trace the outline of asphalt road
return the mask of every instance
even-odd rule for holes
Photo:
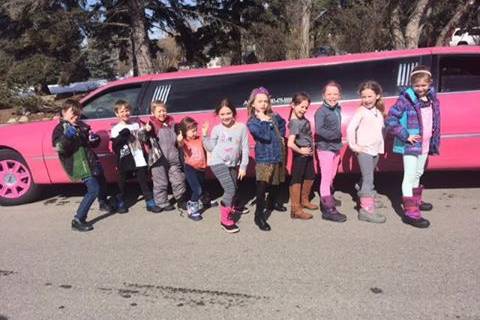
[[[270,218],[272,232],[261,232],[253,225],[253,212],[242,217],[239,223],[241,230],[238,234],[226,234],[219,226],[218,209],[208,209],[202,222],[194,222],[176,213],[146,214],[144,201],[137,202],[126,215],[101,216],[95,203],[89,217],[96,221],[93,233],[71,232],[69,225],[73,212],[81,199],[82,189],[78,187],[62,187],[50,192],[45,198],[35,203],[14,207],[0,207],[0,319],[319,319],[480,319],[480,172],[452,172],[426,175],[425,199],[434,203],[434,211],[424,214],[433,223],[429,229],[421,230],[402,224],[397,213],[400,175],[381,175],[376,186],[389,205],[380,211],[388,216],[386,224],[376,225],[358,221],[352,199],[354,177],[338,177],[336,196],[342,200],[341,210],[349,217],[345,224],[336,224],[322,220],[317,212],[312,221],[292,221],[287,213],[274,212]],[[254,184],[247,182],[242,192],[247,200],[254,190]]]

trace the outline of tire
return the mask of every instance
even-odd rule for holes
[[[14,151],[9,149],[0,150],[0,205],[5,206],[27,203],[35,200],[39,194],[40,187],[34,183],[30,169],[21,155]]]

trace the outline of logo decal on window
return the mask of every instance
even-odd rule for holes
[[[418,64],[418,62],[412,62],[408,63],[402,63],[399,65],[397,79],[397,86],[400,87],[407,87],[409,84],[409,77],[411,72]]]
[[[152,97],[152,101],[160,100],[161,101],[164,103],[167,103],[168,98],[171,87],[171,84],[167,84],[169,85],[163,85],[157,86],[154,92]]]

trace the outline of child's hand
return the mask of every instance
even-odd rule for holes
[[[70,124],[64,132],[65,138],[66,136],[69,140],[70,139],[74,138],[77,134],[77,129],[73,126],[71,125]]]
[[[420,141],[421,137],[418,135],[412,135],[408,137],[407,140],[409,143],[413,144],[419,141]]]
[[[150,132],[152,130],[152,126],[149,121],[144,127],[144,129],[148,132]]]
[[[127,128],[122,129],[119,133],[119,135],[125,138],[128,138],[130,135],[130,130]]]
[[[204,122],[202,126],[202,136],[207,136],[208,134],[209,124],[208,120],[207,122]]]
[[[262,121],[269,121],[270,119],[264,112],[255,110],[255,114],[258,119]]]
[[[95,143],[100,140],[100,136],[97,134],[91,131],[89,134],[89,142],[94,143]]]
[[[305,156],[307,156],[312,155],[312,151],[311,147],[301,147],[300,149],[300,153]]]
[[[246,176],[246,170],[243,169],[239,169],[238,175],[238,179],[241,180]]]

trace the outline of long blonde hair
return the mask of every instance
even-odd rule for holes
[[[253,102],[254,102],[257,95],[260,94],[264,94],[267,96],[268,100],[268,106],[266,112],[267,115],[271,115],[273,113],[271,99],[269,92],[266,88],[262,87],[259,87],[252,90],[249,99],[247,103],[247,108],[248,116],[250,117],[255,115],[255,111],[253,106]]]

